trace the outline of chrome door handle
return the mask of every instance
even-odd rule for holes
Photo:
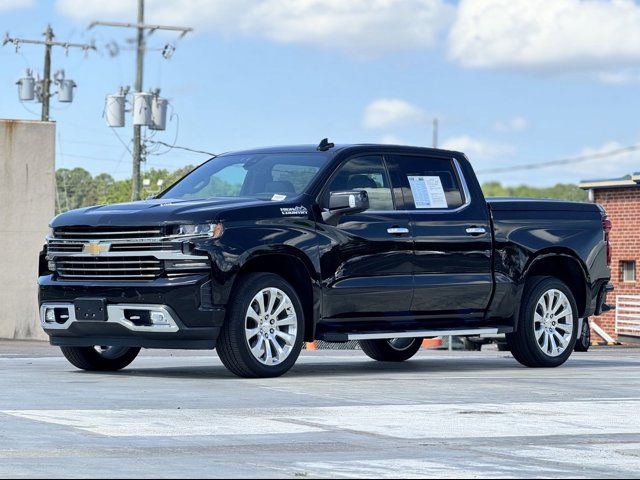
[[[482,235],[487,233],[487,230],[483,227],[470,227],[466,229],[466,233],[470,235]]]
[[[392,227],[387,229],[387,233],[393,235],[404,235],[409,234],[409,230],[408,228],[400,227]]]

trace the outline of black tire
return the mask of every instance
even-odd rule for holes
[[[510,350],[515,359],[523,365],[532,368],[554,368],[563,365],[569,358],[574,350],[577,336],[578,322],[578,311],[576,302],[572,293],[565,283],[553,277],[534,277],[526,283],[524,292],[517,331],[507,334],[507,342]],[[570,340],[564,352],[557,356],[548,355],[538,343],[535,334],[535,314],[538,302],[546,292],[552,290],[560,290],[568,299],[573,316],[573,328]]]
[[[577,352],[588,352],[591,346],[591,330],[588,317],[583,320],[583,326],[581,334],[576,343],[575,350]]]
[[[463,340],[464,350],[467,351],[481,351],[484,344],[485,343],[481,342],[475,341],[465,337]]]
[[[363,340],[359,341],[360,346],[365,354],[374,360],[382,362],[403,362],[413,357],[420,349],[423,341],[420,337],[413,339],[369,340]],[[395,346],[393,342],[398,342],[401,340],[407,340],[406,343]]]
[[[245,378],[271,378],[283,375],[293,367],[299,356],[304,343],[304,328],[305,324],[303,309],[298,295],[294,288],[280,276],[269,273],[253,273],[243,277],[230,303],[226,320],[218,340],[217,349],[218,355],[224,365],[235,375]],[[247,312],[254,297],[265,288],[277,288],[286,294],[291,301],[297,317],[297,332],[294,346],[285,360],[276,365],[266,365],[260,362],[252,353],[245,335],[245,324]]]
[[[122,370],[131,364],[137,357],[142,349],[138,348],[111,348],[101,353],[95,347],[61,347],[62,353],[70,363],[79,369],[87,371],[108,372],[112,372]]]

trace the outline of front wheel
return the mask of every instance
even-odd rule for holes
[[[564,282],[552,277],[536,277],[526,284],[517,332],[507,334],[507,341],[510,349],[515,359],[527,367],[540,368],[558,367],[566,362],[572,353],[576,344],[578,325],[578,310],[573,294]]]
[[[372,359],[383,362],[401,362],[411,359],[420,350],[422,343],[422,339],[418,338],[396,338],[398,339],[374,340],[361,340],[359,343],[364,353]]]
[[[90,371],[95,371],[110,372],[122,370],[128,366],[136,359],[140,352],[140,348],[96,346],[97,347],[61,347],[62,353],[70,363],[81,370]]]
[[[302,305],[294,288],[280,276],[269,273],[256,273],[245,276],[235,294],[217,345],[218,356],[226,367],[237,376],[248,378],[264,378],[281,376],[293,367],[302,350],[304,335],[304,318]]]

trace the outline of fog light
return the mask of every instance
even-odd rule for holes
[[[150,319],[151,317],[151,322],[153,325],[162,326],[169,326],[170,322],[168,318],[166,317],[164,313],[158,312],[151,312]]]
[[[56,271],[56,263],[53,261],[49,261],[48,263],[48,267],[49,271],[54,272]]]
[[[53,309],[48,308],[45,312],[45,319],[46,323],[55,323],[56,321],[56,317],[55,310]]]

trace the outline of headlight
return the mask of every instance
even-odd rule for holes
[[[218,223],[216,224],[208,224],[186,225],[182,225],[178,226],[174,229],[174,233],[179,236],[198,237],[203,237],[207,236],[215,239],[221,237],[224,231],[222,224]]]

